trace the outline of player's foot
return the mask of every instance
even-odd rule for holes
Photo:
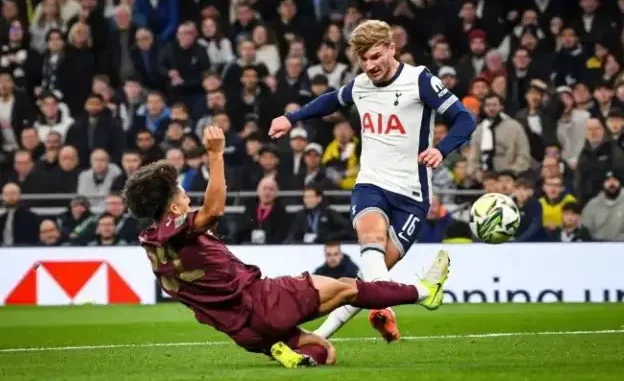
[[[395,341],[400,339],[400,334],[397,327],[396,320],[394,312],[390,309],[382,309],[378,310],[371,310],[369,314],[369,321],[372,326],[377,330],[388,343]]]
[[[430,310],[434,310],[440,307],[443,301],[443,286],[448,278],[450,263],[450,258],[448,252],[444,250],[438,251],[438,253],[433,263],[429,269],[420,280],[420,286],[427,290],[428,294],[427,298],[421,301],[421,305]]]
[[[318,365],[314,359],[309,356],[303,355],[296,352],[282,342],[276,342],[271,348],[271,354],[275,360],[282,364],[286,368],[291,369],[305,367],[310,367]]]

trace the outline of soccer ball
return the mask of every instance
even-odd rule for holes
[[[469,225],[474,236],[483,242],[491,244],[497,244],[504,243],[512,239],[516,233],[520,223],[520,213],[516,204],[510,197],[499,193],[488,193],[476,200],[472,206],[470,212],[470,220]]]

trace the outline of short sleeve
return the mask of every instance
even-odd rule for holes
[[[343,106],[352,105],[353,103],[353,95],[352,93],[354,84],[354,80],[352,80],[343,86],[338,90],[338,99],[341,105]]]
[[[424,69],[420,74],[418,79],[419,89],[419,95],[421,100],[425,105],[443,115],[450,109],[459,102],[459,99],[445,87],[440,79],[436,76],[432,75],[428,69]]]
[[[164,217],[159,226],[157,239],[159,243],[163,244],[176,236],[186,235],[194,232],[193,223],[196,215],[196,211],[178,216],[172,215],[168,215]]]

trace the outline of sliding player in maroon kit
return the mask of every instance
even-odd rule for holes
[[[288,368],[308,365],[331,364],[335,359],[335,350],[327,340],[298,328],[300,324],[325,315],[340,306],[348,304],[363,308],[374,309],[403,304],[422,303],[443,299],[442,287],[448,275],[449,262],[446,255],[439,255],[431,268],[420,281],[434,286],[435,293],[423,295],[420,287],[383,281],[368,283],[352,279],[336,279],[304,273],[296,277],[264,278],[257,267],[241,263],[212,232],[225,209],[226,190],[223,159],[224,139],[222,131],[215,127],[208,127],[204,134],[204,144],[209,153],[210,182],[205,193],[203,206],[198,211],[191,211],[189,199],[183,189],[178,186],[176,169],[162,160],[141,168],[129,178],[124,191],[129,208],[138,218],[153,218],[155,223],[140,234],[140,240],[147,253],[158,281],[164,290],[194,312],[197,320],[227,334],[236,343],[248,351],[270,355]]]

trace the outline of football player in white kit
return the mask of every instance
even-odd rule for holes
[[[359,174],[352,194],[351,215],[361,249],[362,263],[360,275],[365,281],[389,280],[388,271],[400,260],[417,238],[421,221],[425,221],[431,196],[431,169],[439,166],[445,156],[468,141],[476,127],[474,118],[455,96],[444,87],[440,79],[432,75],[424,65],[416,67],[396,61],[390,25],[382,21],[370,20],[358,25],[349,38],[350,48],[358,58],[363,73],[338,90],[322,95],[295,112],[274,119],[268,134],[273,138],[284,136],[296,122],[328,115],[345,106],[355,104],[361,121],[362,149]],[[400,339],[393,310],[371,310],[369,320],[388,342]],[[443,303],[443,282],[433,283],[427,279],[440,279],[425,273],[418,287],[425,308],[435,310]],[[333,312],[315,333],[327,339],[360,310],[346,305]],[[451,123],[449,134],[436,147],[432,147],[432,131],[436,112],[445,116]],[[441,251],[437,257],[437,265],[429,271],[447,271],[450,262],[447,252]]]

